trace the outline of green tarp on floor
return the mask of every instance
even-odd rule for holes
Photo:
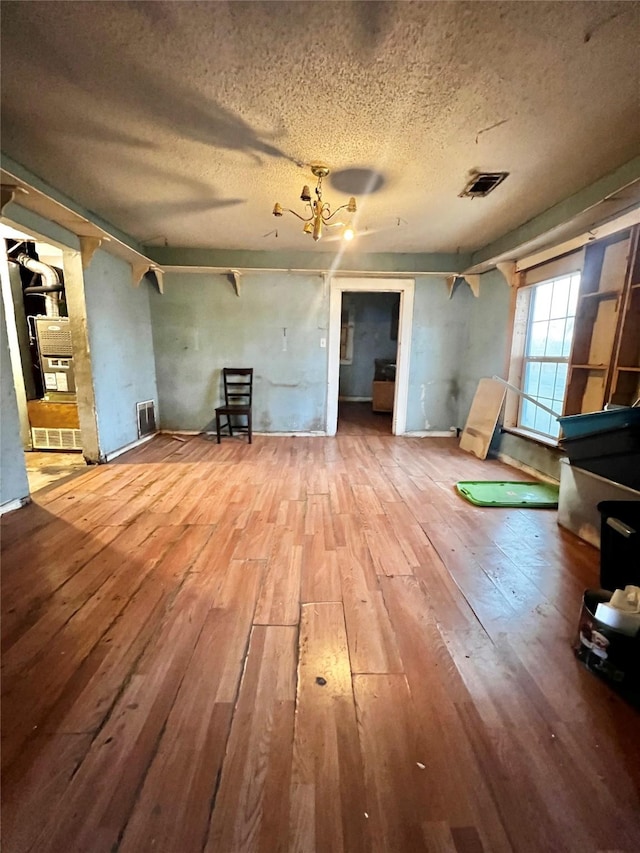
[[[477,481],[461,481],[456,484],[456,489],[462,496],[473,504],[481,506],[504,507],[548,508],[558,507],[558,486],[540,482]]]

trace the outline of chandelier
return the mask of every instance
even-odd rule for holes
[[[311,234],[315,242],[321,238],[324,224],[328,227],[340,226],[344,228],[342,235],[345,240],[353,240],[354,232],[352,226],[339,221],[330,222],[339,211],[346,209],[349,214],[354,214],[356,210],[356,201],[354,197],[350,197],[349,202],[339,207],[332,213],[329,203],[322,200],[322,180],[328,175],[330,170],[324,164],[311,164],[311,171],[317,179],[317,184],[315,188],[315,199],[312,198],[309,186],[303,186],[300,198],[307,205],[308,215],[304,216],[288,208],[283,208],[277,201],[273,209],[273,215],[280,218],[285,210],[291,213],[305,223],[303,227],[304,233]]]

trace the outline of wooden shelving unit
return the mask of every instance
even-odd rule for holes
[[[640,260],[638,256],[638,242],[639,226],[587,245],[575,321],[575,332],[569,365],[564,414],[569,415],[602,410],[607,402],[630,405],[640,396]]]
[[[611,402],[622,405],[632,405],[640,396],[640,227],[636,227],[633,236],[631,258],[628,269],[627,285],[620,327],[620,333],[616,351],[612,383]]]

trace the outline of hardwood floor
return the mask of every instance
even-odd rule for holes
[[[30,494],[69,477],[75,476],[86,471],[86,463],[81,453],[76,452],[30,451],[24,454]]]
[[[451,488],[457,479],[526,479],[511,468],[460,453],[453,439],[400,439],[354,428],[332,439],[254,436],[254,443],[164,437],[37,495],[30,506],[2,518],[2,686],[3,850],[7,853],[148,853],[230,853],[234,851],[431,851],[435,853],[586,853],[640,850],[638,713],[576,662],[571,650],[583,589],[598,582],[599,553],[556,525],[555,512],[484,509],[465,503]]]
[[[339,435],[363,435],[367,434],[392,435],[392,413],[380,412],[373,412],[371,402],[340,401],[338,405],[338,425],[337,430]]]

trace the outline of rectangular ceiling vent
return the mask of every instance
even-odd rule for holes
[[[156,432],[155,404],[153,400],[136,403],[137,415],[138,437],[142,437]]]
[[[490,172],[485,173],[475,173],[458,197],[469,197],[473,198],[486,196],[494,190],[498,185],[502,183],[509,173],[507,172]]]

